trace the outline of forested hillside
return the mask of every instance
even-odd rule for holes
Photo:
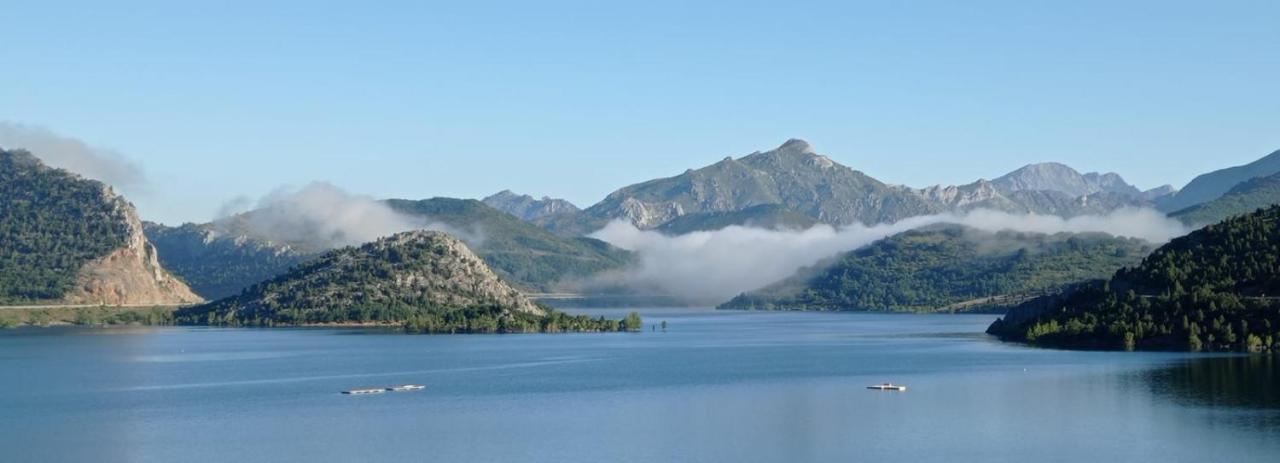
[[[989,308],[1058,290],[1071,283],[1107,276],[1122,266],[1137,263],[1152,247],[1144,241],[1101,234],[1045,234],[1010,232],[989,232],[956,225],[946,225],[904,232],[842,255],[776,284],[738,297],[720,307],[727,309],[782,310],[863,310],[924,311]]]
[[[1039,300],[1011,310],[1007,316],[993,324],[988,331],[1003,338],[1048,346],[1104,348],[1193,350],[1255,350],[1274,349],[1280,337],[1280,222],[1280,207],[1272,207],[1210,225],[1160,247],[1136,267],[1119,270],[1111,279],[1090,284],[1056,297]]]
[[[418,230],[402,233],[360,246],[335,250],[268,281],[257,284],[236,296],[179,311],[175,317],[178,323],[258,326],[324,324],[364,324],[401,326],[410,331],[421,332],[609,331],[639,328],[638,324],[566,315],[536,304],[501,280],[459,240],[440,232]]]
[[[75,284],[78,270],[89,262],[125,245],[130,232],[122,213],[104,198],[104,185],[98,182],[82,179],[63,170],[45,167],[32,155],[24,151],[0,151],[0,305],[61,299]]]

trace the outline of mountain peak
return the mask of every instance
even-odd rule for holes
[[[807,141],[796,138],[792,138],[780,145],[777,151],[794,151],[804,153],[816,153],[812,147]]]

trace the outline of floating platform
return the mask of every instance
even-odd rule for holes
[[[396,392],[401,392],[422,390],[426,388],[424,385],[406,384],[403,385],[392,386],[386,388],[387,391]]]
[[[402,384],[404,385],[399,385],[384,387],[371,387],[350,389],[342,391],[341,394],[352,395],[356,395],[379,394],[387,392],[403,392],[423,390],[427,386],[414,384]]]
[[[386,392],[388,390],[385,388],[359,388],[355,389],[345,390],[341,394],[354,395],[379,394]]]
[[[867,389],[886,391],[906,391],[907,387],[903,385],[896,385],[889,383],[880,384],[867,386]]]

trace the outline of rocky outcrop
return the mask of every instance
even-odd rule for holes
[[[568,201],[563,199],[552,198],[544,196],[541,200],[528,195],[519,195],[509,190],[504,190],[481,200],[487,205],[513,215],[523,220],[530,221],[554,215],[580,212],[579,208]]]
[[[128,233],[125,245],[84,265],[78,272],[74,288],[63,298],[65,302],[75,304],[131,305],[196,303],[203,301],[187,285],[173,276],[160,264],[156,248],[146,238],[141,221],[132,205],[114,192],[110,186],[102,185],[103,201],[108,202],[127,227]]]

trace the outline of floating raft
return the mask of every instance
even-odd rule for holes
[[[886,391],[906,391],[907,387],[903,385],[896,385],[889,383],[880,384],[867,386],[867,389]]]
[[[387,392],[404,392],[422,390],[427,387],[423,385],[409,384],[405,384],[401,385],[398,385],[386,387],[379,387],[359,388],[342,391],[342,394],[351,395],[356,395],[379,394]]]

